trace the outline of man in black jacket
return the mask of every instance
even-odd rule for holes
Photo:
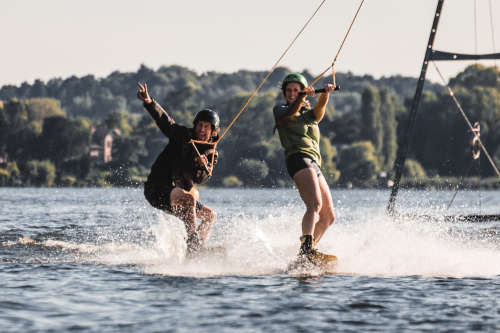
[[[197,251],[208,236],[211,228],[216,219],[216,215],[214,211],[199,201],[199,194],[194,184],[202,184],[209,179],[211,172],[210,168],[216,163],[217,155],[213,145],[205,145],[201,143],[192,143],[191,140],[214,142],[218,139],[219,119],[218,114],[209,109],[204,109],[197,114],[193,122],[194,128],[189,128],[177,124],[157,102],[150,97],[146,84],[138,83],[139,89],[137,95],[160,129],[169,139],[169,143],[155,161],[144,187],[145,197],[152,206],[174,215],[181,219],[185,224],[187,235],[187,244],[188,252]],[[201,223],[196,229],[196,217],[201,218]]]

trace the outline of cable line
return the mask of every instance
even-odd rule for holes
[[[196,143],[215,146],[212,154],[212,158],[210,167],[206,167],[211,175],[213,168],[215,150],[217,145],[227,133],[234,124],[241,114],[248,106],[252,99],[256,96],[258,92],[294,44],[309,24],[319,11],[326,1],[327,0],[323,0],[299,31],[294,38],[269,71],[257,87],[248,98],[237,114],[235,116],[216,141],[208,143],[204,141],[196,140],[190,140],[194,147]],[[334,66],[349,34],[363,5],[365,0],[362,0],[347,31],[335,56],[331,65],[316,78],[309,86],[311,86],[324,76],[324,74],[331,68],[332,70],[332,74],[333,84],[336,86]]]
[[[353,26],[363,5],[365,0],[362,0],[356,12],[346,33],[336,54],[333,60],[331,65],[322,72],[311,82],[309,86],[311,87],[321,79],[325,73],[332,69],[333,83],[335,86],[335,74],[334,67],[341,51],[347,38],[348,37]]]
[[[221,140],[239,117],[244,110],[246,109],[250,102],[256,95],[263,85],[274,71],[278,65],[293,45],[315,16],[326,1],[327,0],[323,0],[311,16],[300,30],[292,41],[278,59],[261,82],[253,92],[231,122],[226,128],[219,138],[216,143],[220,142]]]
[[[228,131],[234,124],[241,114],[247,107],[251,101],[253,99],[264,84],[277,67],[281,61],[291,48],[296,41],[319,11],[326,1],[327,0],[323,0],[306,22],[296,35],[292,41],[274,64],[262,81],[252,93],[239,111],[217,140],[217,141],[209,143],[202,141],[194,140],[189,141],[194,145],[195,143],[212,145],[214,148],[212,155],[212,159],[211,164],[209,168],[209,175],[211,175],[213,168],[215,150],[217,145],[222,139]]]
[[[444,85],[446,86],[449,94],[452,98],[471,131],[471,133],[475,133],[475,129],[468,118],[463,109],[461,105],[455,96],[454,93],[447,83],[445,79],[435,62],[433,60],[433,64],[435,68],[442,80]],[[500,172],[494,162],[490,155],[486,149],[479,136],[478,135],[474,137],[477,138],[477,142],[481,149],[485,154],[490,163],[497,175],[500,182]]]

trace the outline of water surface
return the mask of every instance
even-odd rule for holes
[[[403,191],[397,205],[397,211],[430,215],[435,218],[415,218],[391,219],[384,213],[389,191],[361,190],[333,190],[337,221],[320,243],[320,249],[337,255],[340,261],[333,275],[316,272],[286,273],[286,266],[295,256],[299,247],[300,220],[305,208],[294,189],[255,190],[201,189],[202,201],[217,211],[218,219],[208,243],[225,248],[224,252],[209,254],[190,260],[185,259],[184,230],[181,222],[150,207],[138,189],[18,189],[0,188],[0,325],[2,332],[79,331],[99,332],[220,331],[343,331],[347,332],[456,331],[500,331],[500,222],[482,223],[446,222],[440,217],[455,214],[500,213],[500,191],[460,192],[451,208],[446,209],[453,192]]]

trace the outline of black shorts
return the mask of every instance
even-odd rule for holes
[[[172,214],[176,213],[170,204],[170,196],[174,186],[154,184],[147,182],[144,185],[144,193],[145,197],[150,204],[155,208],[159,209]],[[196,212],[200,211],[204,206],[201,202],[197,200],[196,203]]]
[[[299,171],[305,168],[311,168],[314,170],[318,177],[322,175],[321,171],[316,161],[306,155],[301,153],[297,153],[292,155],[286,159],[286,167],[289,174],[292,179],[295,174]]]

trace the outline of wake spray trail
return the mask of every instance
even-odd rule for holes
[[[186,259],[185,230],[181,220],[160,213],[149,226],[144,225],[117,239],[98,244],[52,238],[37,240],[23,236],[16,241],[5,241],[1,244],[7,251],[10,247],[14,256],[29,256],[19,261],[66,262],[70,261],[95,263],[107,265],[128,265],[146,274],[202,277],[226,275],[266,275],[283,274],[287,266],[296,256],[299,244],[300,222],[297,212],[284,210],[281,215],[258,216],[228,214],[218,220],[206,245],[221,247],[223,252],[206,253],[191,259]],[[412,275],[448,277],[490,277],[500,275],[500,239],[494,226],[488,231],[469,224],[456,224],[434,221],[401,220],[395,221],[383,214],[376,216],[339,217],[337,221],[327,232],[318,247],[322,251],[334,254],[340,259],[336,270],[340,274],[375,276],[408,276]],[[102,237],[96,229],[96,238]]]
[[[407,276],[411,275],[453,277],[488,277],[500,275],[500,248],[497,243],[498,239],[472,239],[455,230],[456,226],[442,222],[426,222],[411,220],[395,221],[384,215],[338,222],[326,233],[319,246],[320,250],[337,255],[340,259],[337,269],[340,274],[379,276]],[[291,260],[296,256],[298,249],[298,241],[297,236],[300,232],[300,224],[295,214],[277,216],[258,217],[248,216],[235,216],[219,221],[207,243],[211,246],[215,245],[224,247],[224,254],[208,254],[185,261],[184,227],[180,221],[170,217],[160,216],[151,229],[155,240],[146,248],[137,248],[138,253],[129,252],[131,263],[139,265],[145,274],[153,274],[181,276],[256,275],[282,274]],[[127,263],[124,257],[114,254],[99,258],[108,263]],[[136,258],[145,258],[143,263]]]
[[[398,276],[418,275],[425,276],[460,277],[488,277],[500,275],[500,248],[494,239],[489,239],[472,240],[463,233],[459,233],[452,231],[453,224],[442,222],[427,222],[412,220],[395,221],[386,216],[381,216],[348,225],[338,225],[327,236],[326,243],[333,244],[332,250],[340,258],[338,270],[363,275]]]

